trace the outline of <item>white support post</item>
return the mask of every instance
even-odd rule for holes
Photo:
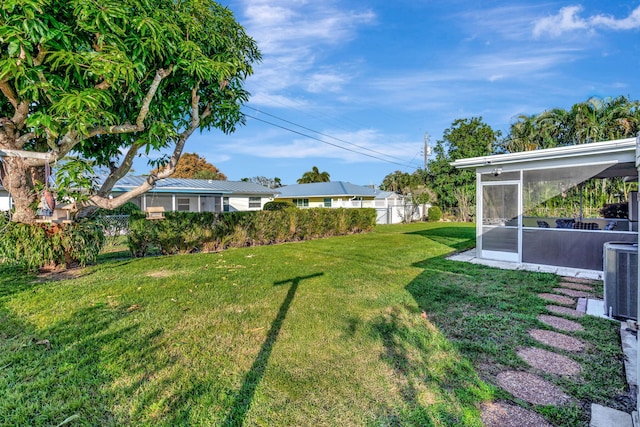
[[[640,131],[636,138],[636,151],[635,155],[636,163],[636,167],[639,173],[640,178]],[[640,346],[636,343],[637,346],[636,351],[637,355],[636,360],[636,378],[640,378]],[[640,388],[637,397],[637,406],[636,410],[637,414],[640,414]],[[638,273],[637,284],[637,291],[640,295],[640,273]],[[637,313],[640,313],[640,297],[637,300],[638,309]],[[640,198],[638,198],[637,204],[634,208],[639,209],[640,207]],[[640,272],[640,255],[638,258],[638,272]],[[638,243],[640,243],[640,229],[639,232],[639,238]],[[640,211],[636,210],[636,212],[640,212]]]

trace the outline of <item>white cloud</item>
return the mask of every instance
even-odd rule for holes
[[[379,158],[403,163],[401,159],[408,155],[413,155],[419,148],[419,143],[413,141],[409,142],[398,136],[383,135],[377,131],[369,129],[364,129],[352,132],[336,131],[323,131],[323,135],[304,130],[300,131],[314,138],[297,137],[292,139],[287,132],[270,129],[260,135],[259,146],[256,146],[256,138],[250,138],[245,142],[239,144],[237,139],[233,144],[226,144],[220,147],[223,152],[273,159],[304,159],[331,158],[346,163],[371,162]],[[410,162],[410,157],[404,163]]]
[[[313,93],[334,92],[338,92],[341,90],[342,86],[347,80],[344,76],[333,73],[313,73],[309,78],[309,83],[307,87],[308,91]]]
[[[352,10],[341,8],[332,1],[313,2],[290,0],[243,0],[241,23],[256,41],[263,55],[263,62],[254,67],[255,73],[249,81],[248,89],[257,96],[252,98],[253,103],[263,102],[269,104],[273,104],[269,97],[277,98],[277,103],[296,104],[296,100],[283,100],[297,90],[315,93],[327,90],[338,91],[352,78],[349,72],[349,66],[339,66],[335,64],[336,69],[345,69],[342,73],[335,71],[318,71],[324,57],[334,54],[335,49],[355,38],[359,29],[365,25],[371,25],[376,19],[375,13],[367,9]]]
[[[640,28],[640,6],[633,10],[628,17],[620,19],[607,15],[600,14],[584,18],[579,15],[583,10],[582,5],[574,5],[561,8],[557,14],[539,19],[534,23],[533,34],[536,38],[545,35],[557,37],[566,33],[581,30],[594,31],[599,28],[618,30],[630,30]]]

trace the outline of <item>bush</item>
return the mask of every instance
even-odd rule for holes
[[[605,218],[628,218],[628,203],[615,203],[613,204],[605,204],[604,207],[599,210],[599,213]]]
[[[69,224],[27,224],[7,222],[3,223],[3,236],[0,242],[0,261],[7,263],[14,263],[32,270],[42,267],[63,265],[68,267],[73,264],[85,265],[94,263],[105,241],[105,237],[101,226],[92,221],[82,221]]]
[[[166,212],[164,220],[147,220],[141,215],[131,215],[130,220],[130,231],[128,235],[128,245],[133,257],[144,257],[152,247],[164,254],[188,253],[198,251],[213,251],[234,247],[271,244],[368,231],[375,227],[376,213],[375,209],[334,209],[318,208],[316,209],[292,209],[243,212],[210,213]]]
[[[440,221],[442,217],[442,213],[441,209],[437,206],[431,206],[428,210],[427,216],[427,220],[435,222]]]
[[[296,207],[294,203],[290,201],[283,200],[277,201],[270,201],[266,203],[263,207],[263,210],[270,211],[278,211]]]

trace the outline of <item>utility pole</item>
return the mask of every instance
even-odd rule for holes
[[[428,132],[425,132],[424,139],[424,147],[423,151],[424,157],[424,168],[426,171],[427,167],[427,161],[428,157],[431,153],[431,148],[429,145],[429,137],[430,137]]]

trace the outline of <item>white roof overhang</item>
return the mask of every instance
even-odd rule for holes
[[[451,163],[455,168],[475,168],[478,173],[490,172],[498,168],[505,172],[512,171],[580,166],[608,164],[612,165],[626,163],[635,166],[636,138],[628,138],[617,140],[600,142],[553,148],[529,151],[461,159]]]

